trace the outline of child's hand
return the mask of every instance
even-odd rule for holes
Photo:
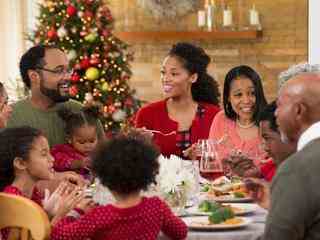
[[[60,201],[62,194],[67,191],[70,191],[71,189],[68,182],[64,181],[65,182],[61,182],[54,192],[51,195],[49,189],[45,189],[44,194],[44,198],[42,203],[43,205],[43,207],[50,217],[53,217],[56,213],[59,206],[58,205],[58,204]]]
[[[73,183],[78,186],[83,187],[88,184],[87,183],[86,180],[80,175],[72,171],[68,171],[64,172],[56,172],[55,174],[55,178],[59,180],[65,180],[69,182]]]

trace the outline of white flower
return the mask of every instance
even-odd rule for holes
[[[191,161],[185,161],[178,157],[173,155],[171,155],[170,159],[166,158],[161,155],[158,160],[160,165],[159,173],[157,177],[157,186],[158,190],[162,193],[167,194],[173,193],[178,190],[182,187],[184,188],[188,197],[190,197],[195,191],[198,183],[196,177]]]

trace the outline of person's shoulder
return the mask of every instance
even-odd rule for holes
[[[144,109],[157,109],[165,107],[165,101],[163,100],[159,101],[149,103],[142,107]]]
[[[26,107],[31,106],[31,104],[29,100],[27,99],[22,99],[24,100],[20,100],[16,102],[11,105],[13,111],[17,110],[18,109],[24,109]]]
[[[57,144],[55,145],[51,148],[51,152],[67,152],[74,149],[72,147],[70,144]]]
[[[211,111],[219,112],[221,110],[220,107],[220,106],[210,103],[202,102],[199,103],[199,104],[206,109],[210,110]]]
[[[220,112],[219,110],[215,116],[214,121],[219,122],[228,122],[229,120],[226,115],[224,111],[222,110],[220,110]]]
[[[149,206],[153,206],[155,208],[162,208],[166,206],[166,203],[158,197],[156,196],[152,196],[154,197],[144,197],[144,204]]]
[[[62,104],[65,107],[69,107],[69,108],[77,110],[82,108],[83,106],[84,105],[80,102],[73,99],[71,99],[67,101]]]
[[[157,101],[155,102],[149,103],[145,105],[141,108],[140,107],[139,114],[152,114],[152,113],[165,111],[165,101],[163,100],[159,101]]]

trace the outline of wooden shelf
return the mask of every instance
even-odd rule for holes
[[[244,31],[213,31],[209,32],[205,31],[143,31],[121,32],[116,32],[113,34],[120,39],[127,42],[132,43],[144,42],[157,41],[165,41],[172,40],[170,41],[187,40],[232,40],[236,39],[243,40],[248,40],[252,39],[252,40],[262,37],[262,31],[252,30],[246,30]]]

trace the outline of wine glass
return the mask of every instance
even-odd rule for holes
[[[203,145],[201,149],[200,166],[200,174],[201,176],[210,180],[213,180],[223,175],[223,170],[221,164],[218,160],[215,141],[211,139],[210,139],[203,142]]]

